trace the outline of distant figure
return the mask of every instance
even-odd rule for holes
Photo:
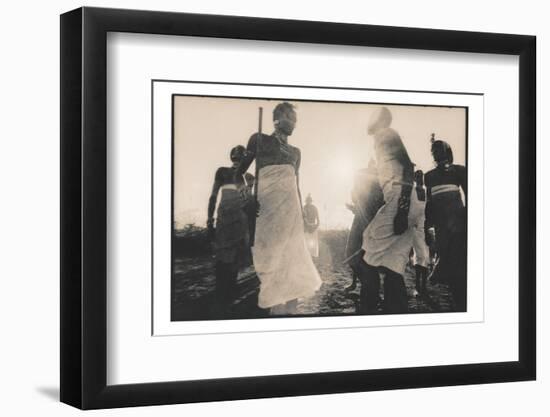
[[[413,166],[406,149],[398,133],[390,127],[392,120],[392,115],[386,107],[381,107],[374,112],[369,121],[368,134],[374,136],[374,144],[379,182],[383,192],[385,202],[368,226],[364,233],[363,246],[365,253],[364,259],[367,264],[373,267],[377,267],[384,278],[384,302],[383,307],[385,313],[406,313],[408,309],[408,298],[404,280],[405,268],[409,260],[409,253],[412,246],[416,227],[421,220],[424,208],[419,204],[417,194],[412,192],[414,179],[413,172]]]
[[[306,196],[306,203],[304,207],[304,224],[306,244],[309,251],[312,257],[319,258],[319,249],[318,228],[320,224],[319,216],[317,207],[311,203],[313,202],[311,195]]]
[[[467,291],[466,268],[466,209],[462,200],[460,189],[467,195],[467,175],[465,166],[453,164],[453,155],[451,147],[447,142],[440,140],[434,140],[433,135],[431,149],[436,168],[424,174],[427,191],[426,220],[425,230],[432,226],[435,230],[435,244],[439,260],[430,281],[448,284],[453,295],[454,311],[466,312]],[[430,237],[426,236],[427,243],[430,243]]]
[[[305,244],[304,224],[299,187],[300,150],[287,142],[295,127],[297,118],[294,106],[286,101],[277,105],[273,112],[275,131],[270,135],[254,133],[249,139],[246,154],[236,172],[236,180],[243,184],[242,177],[255,158],[258,169],[257,182],[259,215],[256,221],[255,240],[252,250],[254,266],[260,281],[258,304],[260,308],[269,308],[272,315],[286,315],[295,313],[298,299],[312,296],[320,288],[322,281]]]
[[[209,235],[213,241],[215,261],[216,287],[215,291],[218,310],[223,314],[227,313],[236,296],[236,284],[239,268],[245,262],[249,246],[249,237],[248,222],[242,199],[234,179],[236,168],[244,156],[245,148],[239,145],[233,148],[230,153],[231,167],[221,167],[217,169],[208,206],[208,217],[207,224]],[[221,190],[221,198],[217,210],[217,217],[214,226],[214,217],[218,195]]]
[[[352,204],[347,206],[354,215],[347,242],[345,254],[346,260],[352,270],[353,278],[352,285],[346,289],[350,291],[355,289],[358,280],[361,284],[358,314],[371,314],[376,312],[380,300],[379,298],[380,280],[377,269],[366,264],[363,259],[365,252],[362,248],[364,231],[376,214],[378,210],[383,204],[383,195],[378,180],[375,160],[371,158],[366,169],[362,169],[356,172],[352,192]]]
[[[426,203],[426,191],[424,187],[424,175],[422,170],[418,170],[414,172],[415,186],[415,190],[421,209],[421,216],[415,226],[414,236],[413,240],[414,260],[415,273],[416,277],[415,281],[416,291],[421,295],[426,294],[426,282],[428,274],[428,267],[430,260],[429,248],[425,240],[426,233],[424,229],[425,217],[424,215]]]

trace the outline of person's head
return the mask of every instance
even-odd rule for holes
[[[306,198],[306,204],[310,204],[313,203],[313,198],[311,198],[311,194],[308,194]]]
[[[297,121],[297,117],[295,109],[295,106],[290,103],[286,102],[282,102],[277,105],[273,111],[273,119],[276,130],[278,130],[287,136],[291,135],[295,127]]]
[[[246,149],[245,147],[241,145],[236,145],[238,146],[233,147],[230,152],[230,160],[234,163],[239,163],[245,155]]]
[[[423,186],[424,182],[424,174],[422,170],[416,170],[414,173],[414,179],[418,187],[419,186]]]
[[[392,121],[392,117],[391,113],[387,107],[380,107],[376,109],[371,115],[368,124],[367,130],[369,135],[374,135],[381,130],[389,127]]]
[[[450,145],[446,142],[442,140],[432,140],[431,151],[432,155],[435,162],[439,167],[439,165],[452,164],[453,162],[453,153]]]

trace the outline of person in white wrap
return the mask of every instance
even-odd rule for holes
[[[406,313],[408,309],[408,298],[403,276],[409,257],[417,227],[423,220],[423,208],[419,203],[416,193],[412,192],[414,179],[413,172],[414,166],[398,133],[390,127],[392,120],[391,112],[385,107],[380,107],[372,113],[368,126],[368,134],[374,137],[374,146],[377,164],[379,182],[383,192],[384,203],[366,229],[363,235],[364,260],[370,266],[377,267],[384,279],[384,298],[383,309],[385,313]]]
[[[320,288],[322,281],[309,253],[305,240],[303,212],[299,187],[300,150],[288,143],[288,137],[293,133],[297,120],[295,107],[286,101],[277,105],[273,111],[274,131],[271,135],[255,133],[248,140],[247,151],[236,172],[236,180],[243,184],[242,177],[255,158],[257,168],[257,197],[258,203],[254,245],[252,249],[253,263],[260,282],[258,304],[260,308],[269,309],[271,315],[287,315],[295,313],[298,299],[310,297]]]
[[[304,211],[304,220],[305,232],[306,244],[310,253],[312,257],[317,258],[319,257],[319,243],[318,228],[320,224],[320,221],[317,207],[313,203],[313,198],[309,194],[306,198],[306,203],[303,209]]]

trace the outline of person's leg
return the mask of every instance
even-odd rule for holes
[[[457,274],[453,277],[453,281],[451,282],[450,287],[454,304],[454,311],[461,312],[465,312],[467,307],[467,287],[466,272],[464,267],[464,270],[459,270]]]
[[[293,300],[288,301],[285,303],[278,304],[270,308],[270,315],[275,315],[279,316],[292,315],[296,313],[298,301],[297,299],[293,299]]]
[[[295,299],[288,301],[285,305],[285,313],[288,315],[292,315],[296,313],[298,301],[297,299]]]
[[[351,292],[354,291],[357,286],[357,283],[359,278],[358,274],[355,269],[352,268],[352,280],[351,284],[347,287],[346,286],[345,291]]]
[[[278,304],[269,308],[269,313],[272,317],[273,316],[283,315],[285,310],[284,305],[285,304]]]
[[[421,294],[422,292],[421,288],[422,284],[422,279],[421,270],[419,269],[419,265],[415,265],[415,288],[418,294]]]
[[[389,314],[402,313],[408,312],[408,298],[403,276],[383,267],[381,269],[385,275],[384,282],[384,312]]]
[[[353,291],[357,287],[357,283],[360,282],[361,268],[361,264],[364,263],[363,259],[364,253],[363,249],[349,261],[349,265],[352,271],[352,281],[351,285],[345,288],[346,291]]]
[[[224,285],[226,281],[227,271],[226,264],[222,262],[216,262],[215,267],[215,274],[216,278],[215,281],[214,298],[215,306],[214,311],[217,316],[222,316],[225,311],[225,300],[224,296],[225,290]]]
[[[215,298],[219,314],[224,315],[228,313],[236,297],[236,285],[238,273],[238,266],[234,264],[219,262],[216,265],[216,281]]]
[[[413,238],[413,244],[415,263],[414,261],[415,269],[415,285],[416,291],[420,294],[425,294],[426,288],[426,280],[428,273],[428,267],[430,260],[429,248],[426,243],[424,229],[423,225],[419,225],[415,227]]]
[[[236,261],[235,263],[228,265],[227,285],[226,292],[226,300],[227,310],[230,311],[232,306],[237,300],[238,296],[237,283],[239,267]]]
[[[466,234],[460,230],[463,228],[459,228],[452,235],[449,254],[452,258],[450,274],[450,290],[451,288],[454,304],[454,311],[465,312],[467,305],[467,277],[466,242]]]
[[[415,265],[415,281],[416,291],[420,294],[425,294],[426,292],[426,280],[428,273],[428,269],[425,267],[421,265]]]
[[[427,294],[427,278],[429,271],[427,267],[425,267],[421,266],[421,275],[422,273],[421,284],[422,294]]]
[[[282,316],[287,315],[287,307],[286,303],[283,303],[272,306],[270,309],[270,315],[275,316]]]
[[[363,314],[373,314],[377,312],[377,308],[380,300],[379,296],[380,284],[380,279],[378,269],[365,263],[363,260],[358,267],[359,274],[358,275],[361,285],[360,292],[359,309],[358,313]]]

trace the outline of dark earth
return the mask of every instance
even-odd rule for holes
[[[259,287],[259,281],[252,266],[246,267],[239,272],[236,295],[229,310],[221,318],[217,312],[214,294],[215,285],[214,260],[204,229],[189,225],[184,230],[175,235],[173,243],[174,257],[172,291],[172,321],[217,319],[224,318],[238,319],[267,317],[267,311],[257,308],[257,298]],[[352,275],[349,266],[343,263],[345,246],[348,232],[344,230],[320,231],[320,257],[314,260],[323,281],[322,287],[313,297],[298,301],[297,314],[301,316],[314,316],[355,315],[359,296],[359,285],[353,290],[346,289],[352,284]],[[451,312],[451,296],[446,285],[427,283],[427,294],[421,297],[416,294],[414,268],[408,267],[404,277],[409,297],[409,313]],[[380,295],[383,300],[383,292]]]

